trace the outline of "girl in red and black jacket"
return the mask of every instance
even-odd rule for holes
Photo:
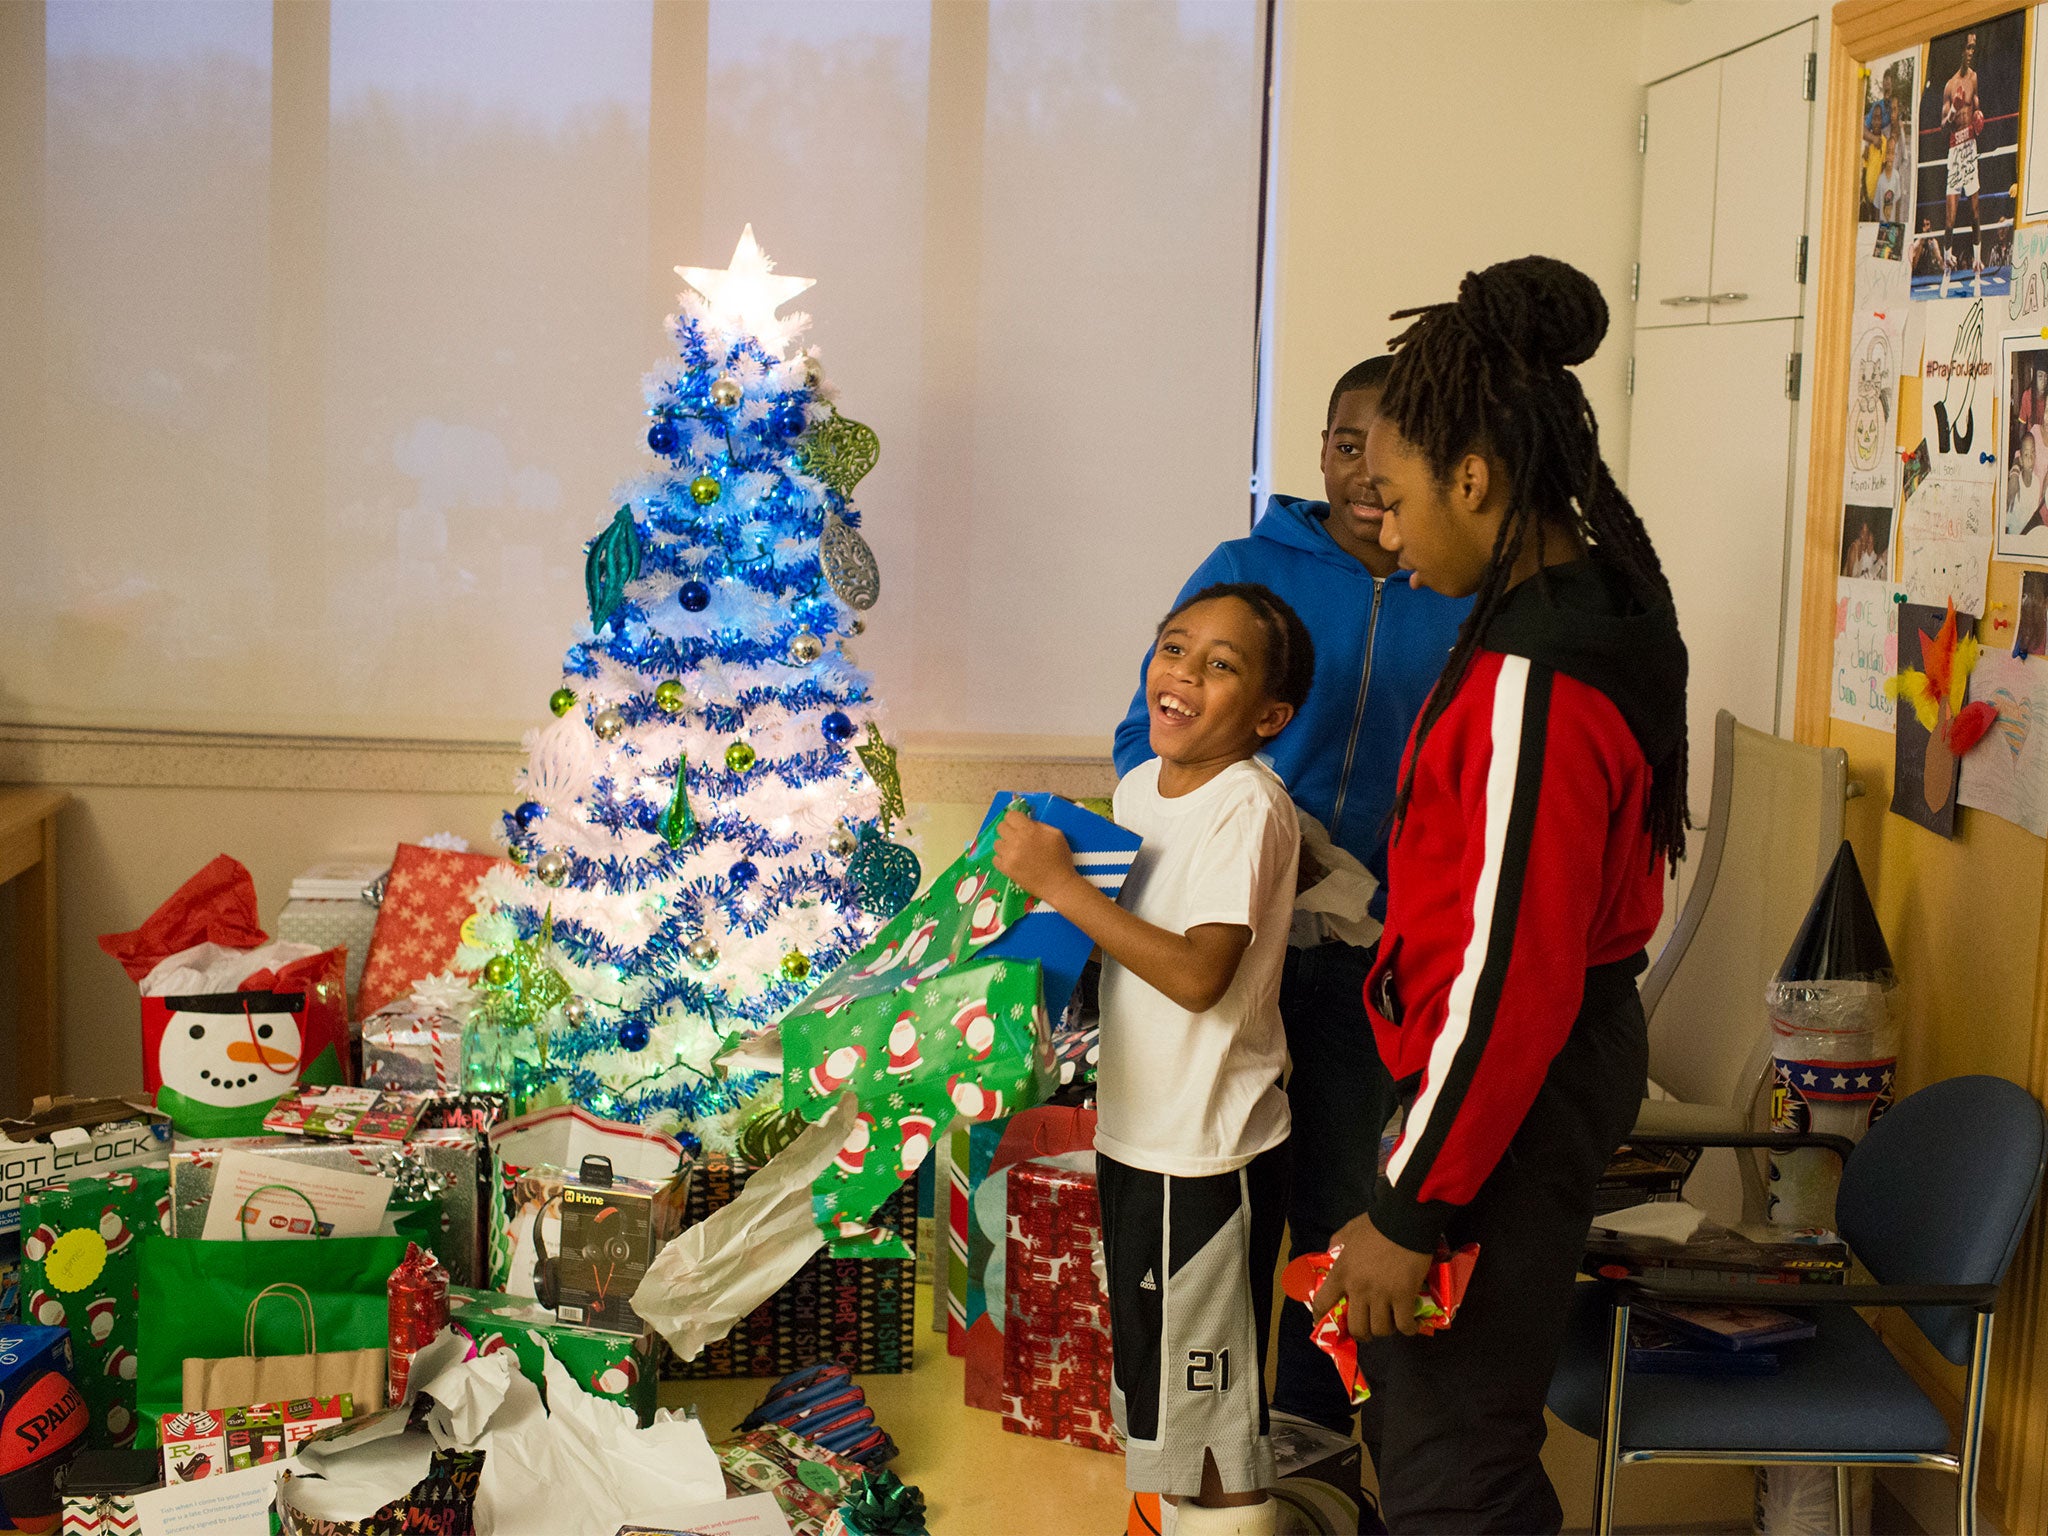
[[[1646,1085],[1647,1036],[1634,982],[1660,914],[1664,865],[1685,849],[1685,657],[1668,586],[1643,526],[1600,457],[1595,419],[1571,367],[1589,359],[1607,329],[1607,306],[1588,277],[1556,260],[1530,256],[1466,276],[1455,302],[1412,311],[1365,454],[1386,513],[1381,538],[1429,589],[1476,600],[1403,758],[1389,861],[1387,923],[1365,997],[1378,1044],[1407,1105],[1402,1133],[1369,1211],[1336,1234],[1343,1251],[1315,1304],[1319,1314],[1344,1296],[1375,1394],[1382,1512],[1391,1530],[1556,1532],[1563,1513],[1540,1463],[1545,1393],[1559,1352],[1598,1177],[1632,1124]],[[1414,1302],[1439,1239],[1481,1246],[1471,1286],[1454,1326],[1430,1338],[1415,1335]]]

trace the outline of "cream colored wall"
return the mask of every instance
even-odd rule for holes
[[[1282,12],[1277,151],[1278,209],[1274,441],[1276,489],[1319,496],[1318,443],[1331,384],[1352,363],[1380,351],[1399,327],[1386,318],[1397,309],[1450,298],[1466,270],[1535,252],[1571,261],[1597,280],[1614,313],[1608,340],[1580,372],[1617,472],[1626,461],[1625,374],[1633,310],[1627,296],[1639,222],[1639,4],[1632,0],[1588,4],[1580,0],[1355,0],[1344,5],[1292,1]]]

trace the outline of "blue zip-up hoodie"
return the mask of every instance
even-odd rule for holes
[[[1299,806],[1325,824],[1335,842],[1357,856],[1384,885],[1387,822],[1404,745],[1472,604],[1411,586],[1406,572],[1379,579],[1337,545],[1326,530],[1327,503],[1274,494],[1250,536],[1222,543],[1198,567],[1175,600],[1176,605],[1207,585],[1254,581],[1270,588],[1298,612],[1315,647],[1315,677],[1306,703],[1265,754]],[[1149,649],[1129,711],[1115,733],[1114,762],[1120,776],[1152,757],[1144,685]],[[1373,898],[1374,916],[1384,913],[1384,890]]]

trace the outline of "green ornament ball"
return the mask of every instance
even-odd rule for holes
[[[550,697],[549,706],[553,714],[558,717],[564,716],[576,704],[576,696],[572,689],[564,687],[556,690]]]
[[[750,744],[744,741],[735,741],[728,746],[724,758],[727,768],[734,773],[745,773],[757,762],[757,754]]]
[[[783,956],[780,965],[781,973],[785,979],[794,982],[803,981],[809,974],[811,967],[810,959],[799,951],[791,951]]]
[[[654,696],[657,707],[666,713],[673,714],[682,710],[684,699],[684,688],[678,680],[670,679],[664,681],[657,686]]]
[[[692,480],[689,489],[693,500],[700,505],[709,505],[718,499],[722,490],[721,482],[709,474],[699,476]]]
[[[509,983],[513,978],[515,970],[513,963],[509,957],[501,954],[494,956],[486,962],[482,972],[484,981],[490,986],[501,987]]]

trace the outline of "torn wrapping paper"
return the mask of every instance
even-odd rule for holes
[[[140,986],[145,1087],[181,1133],[197,1135],[254,1134],[267,1108],[300,1082],[346,1082],[349,1058],[344,952],[267,939],[258,921],[254,883],[244,866],[222,854],[187,881],[137,931],[100,937],[99,943]]]
[[[992,866],[997,813],[1012,797],[1000,796],[972,845],[926,890],[781,1022],[785,1107],[810,1119],[845,1090],[860,1099],[860,1116],[842,1155],[819,1175],[814,1187],[815,1218],[841,1256],[867,1251],[902,1256],[902,1245],[868,1230],[866,1219],[896,1185],[916,1171],[952,1117],[985,1121],[1043,1101],[1057,1085],[1045,980],[1069,993],[1089,949],[1085,936],[1054,912],[1032,910],[1031,898]],[[1033,808],[1066,834],[1082,873],[1105,894],[1118,895],[1136,844],[1130,834],[1066,801]]]
[[[665,1350],[661,1373],[664,1378],[784,1377],[824,1360],[836,1360],[853,1372],[896,1374],[913,1368],[916,1259],[835,1259],[821,1252],[813,1255],[786,1284],[736,1323],[725,1337],[710,1341],[696,1359],[684,1363]],[[710,1153],[688,1170],[683,1229],[687,1231],[737,1199],[759,1168],[723,1154]],[[917,1233],[917,1193],[908,1186],[900,1186],[869,1220],[910,1240]]]
[[[1304,947],[1335,940],[1363,948],[1377,943],[1383,926],[1370,915],[1370,904],[1378,889],[1378,880],[1354,855],[1334,842],[1320,822],[1306,812],[1298,812],[1302,839],[1302,870],[1318,872],[1312,882],[1296,894],[1289,943]]]
[[[866,1475],[863,1467],[785,1429],[771,1425],[734,1436],[714,1448],[727,1480],[737,1489],[756,1489],[773,1495],[796,1536],[821,1536],[835,1511]]]
[[[476,1536],[612,1536],[624,1524],[659,1524],[675,1509],[722,1499],[725,1489],[718,1461],[696,1421],[664,1414],[642,1429],[629,1410],[586,1394],[552,1355],[543,1362],[548,1406],[506,1353],[463,1359],[463,1341],[445,1332],[415,1358],[409,1392],[431,1398],[423,1432],[407,1429],[408,1412],[393,1412],[311,1442],[300,1450],[301,1469],[350,1488],[346,1501],[327,1490],[328,1507],[367,1513],[379,1507],[370,1500],[404,1494],[436,1455],[483,1453],[474,1501]],[[300,1504],[310,1497],[302,1484],[291,1495]],[[423,1524],[403,1529],[463,1529]]]
[[[751,1177],[740,1196],[667,1244],[649,1268],[633,1298],[633,1309],[665,1338],[679,1359],[688,1361],[786,1283],[823,1244],[823,1235],[813,1217],[811,1183],[845,1148],[862,1109],[852,1093],[845,1094],[791,1144]]]
[[[1450,1252],[1442,1244],[1426,1275],[1423,1294],[1416,1298],[1416,1313],[1421,1333],[1435,1333],[1451,1326],[1464,1297],[1480,1249],[1472,1243]],[[1311,1327],[1315,1344],[1332,1359],[1353,1404],[1365,1403],[1372,1394],[1362,1375],[1358,1359],[1358,1342],[1348,1330],[1348,1300],[1341,1299]],[[1310,1308],[1342,1248],[1340,1244],[1327,1253],[1304,1254],[1289,1262],[1282,1276],[1284,1294]]]

